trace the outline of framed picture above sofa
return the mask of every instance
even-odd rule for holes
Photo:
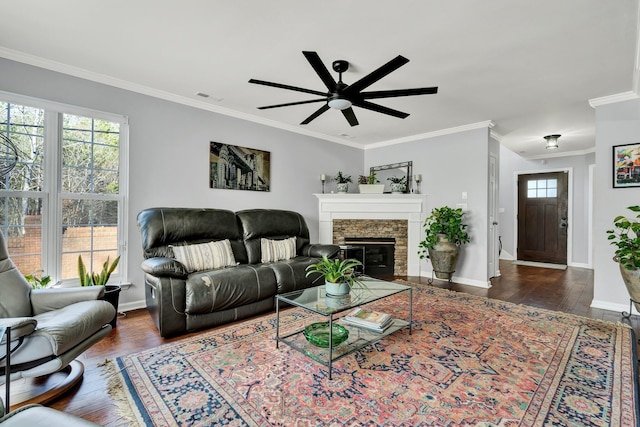
[[[211,141],[210,144],[210,188],[261,191],[270,191],[270,152]]]

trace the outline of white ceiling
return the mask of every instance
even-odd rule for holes
[[[524,157],[535,158],[551,155],[544,147],[543,135],[562,134],[553,156],[593,151],[595,112],[588,100],[625,93],[634,97],[634,73],[637,74],[638,0],[417,0],[413,1],[329,0],[317,1],[265,0],[112,0],[105,2],[78,0],[25,0],[0,2],[0,56],[299,132],[358,146],[416,138],[421,135],[491,120],[502,143]],[[313,99],[313,95],[247,83],[252,78],[323,91],[324,86],[302,54],[303,50],[316,51],[332,73],[331,62],[341,58],[352,64],[342,79],[350,84],[400,54],[411,61],[367,89],[378,90],[439,86],[439,94],[375,100],[382,105],[411,114],[404,120],[354,107],[360,126],[350,127],[340,112],[331,109],[304,127],[298,124],[322,104],[312,104],[257,111],[258,106]],[[196,91],[210,94],[208,100],[195,95]]]

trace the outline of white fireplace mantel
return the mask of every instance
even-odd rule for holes
[[[420,276],[420,259],[418,255],[418,245],[421,240],[422,226],[425,217],[426,205],[426,194],[369,194],[347,193],[345,194],[315,194],[319,201],[319,242],[329,244],[333,242],[333,220],[338,219],[390,219],[407,220],[408,226],[408,250],[407,271],[409,276]]]

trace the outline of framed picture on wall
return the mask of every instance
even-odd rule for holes
[[[634,143],[630,144],[613,146],[613,188],[640,187],[640,143]]]
[[[270,152],[211,141],[210,144],[210,188],[259,191],[270,191]]]

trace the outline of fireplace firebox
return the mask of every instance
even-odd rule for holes
[[[360,272],[372,276],[394,276],[395,246],[395,238],[363,237],[344,237],[345,244],[343,248],[344,256],[348,258],[354,258],[362,262],[363,266]]]

